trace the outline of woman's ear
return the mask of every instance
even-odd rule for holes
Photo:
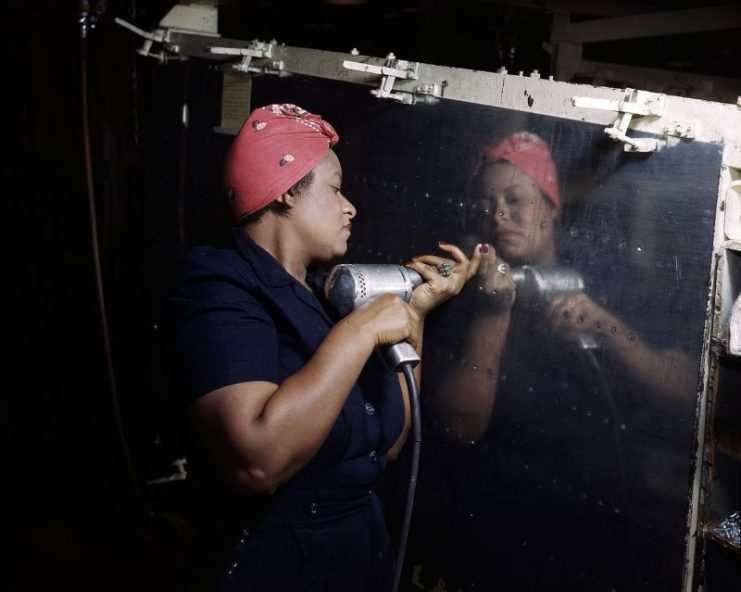
[[[291,209],[295,207],[296,201],[296,196],[290,193],[291,192],[286,192],[276,199],[275,201],[279,203],[283,208],[287,210]]]

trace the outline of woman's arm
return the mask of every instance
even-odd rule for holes
[[[675,396],[677,389],[691,381],[693,373],[690,362],[686,354],[678,350],[669,350],[659,351],[651,348],[629,326],[594,302],[584,292],[559,296],[554,299],[549,308],[548,319],[553,330],[563,334],[587,333],[596,338],[601,347],[605,347],[639,383],[654,394],[668,398]]]
[[[433,409],[444,425],[449,428],[448,435],[454,440],[472,441],[480,438],[487,429],[495,400],[501,358],[509,327],[511,310],[515,297],[514,284],[509,266],[497,257],[495,250],[489,244],[481,247],[481,259],[477,267],[478,279],[477,285],[468,288],[465,300],[460,300],[454,305],[467,307],[461,315],[476,315],[476,319],[460,350],[455,353],[455,361],[441,360],[445,367],[440,384],[436,385],[433,403]]]
[[[194,402],[191,409],[196,428],[217,468],[237,489],[252,493],[271,493],[293,476],[312,458],[332,428],[348,395],[372,351],[380,345],[408,339],[415,345],[418,333],[418,314],[399,298],[389,295],[379,297],[340,320],[327,335],[304,367],[279,385],[269,382],[247,382],[230,385],[210,392]]]
[[[418,333],[416,337],[417,352],[422,359],[424,322],[428,314],[442,303],[459,294],[465,284],[477,273],[484,252],[483,245],[478,244],[474,247],[470,260],[458,246],[443,242],[439,242],[440,249],[450,254],[452,260],[432,255],[416,257],[406,266],[420,273],[425,282],[414,290],[410,305],[418,314],[420,319]],[[399,380],[404,398],[405,414],[404,427],[400,436],[388,452],[388,457],[391,461],[397,458],[406,440],[411,424],[411,413],[410,396],[405,377],[399,372]],[[437,267],[445,261],[451,266],[451,274],[447,277],[441,275]],[[418,388],[421,389],[421,362],[415,369],[415,378]]]
[[[477,318],[472,330],[467,336],[463,349],[460,353],[460,360],[465,361],[465,365],[459,362],[446,369],[445,375],[435,395],[434,402],[435,413],[449,430],[447,432],[451,440],[468,442],[477,440],[483,436],[489,424],[496,395],[501,359],[510,323],[510,309]]]

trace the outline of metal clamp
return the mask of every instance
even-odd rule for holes
[[[274,61],[268,66],[258,68],[250,65],[253,58],[262,59],[268,59],[272,57],[272,50],[276,43],[274,42],[267,43],[258,41],[253,41],[248,48],[224,47],[212,46],[207,48],[208,53],[217,56],[241,56],[242,58],[238,64],[234,64],[232,68],[240,72],[246,73],[251,72],[264,73],[268,70],[279,72],[283,70],[284,66],[283,61]]]
[[[145,39],[143,46],[136,52],[146,57],[152,57],[163,63],[167,61],[168,57],[178,57],[174,55],[171,56],[164,51],[164,47],[160,52],[152,52],[151,49],[154,43],[164,44],[166,41],[167,31],[163,29],[155,29],[151,34],[120,18],[116,17],[115,22]]]
[[[217,38],[221,36],[217,33],[201,31],[196,31],[174,27],[158,28],[150,33],[120,18],[116,17],[115,22],[145,39],[143,46],[136,51],[141,55],[157,59],[161,64],[170,59],[184,60],[188,58],[180,53],[180,47],[176,44],[171,42],[171,38],[173,34],[179,34],[194,35]],[[155,43],[162,44],[162,49],[157,52],[152,51],[152,48]]]
[[[577,107],[617,111],[619,114],[612,126],[604,129],[607,135],[614,140],[623,142],[625,152],[653,152],[660,146],[660,142],[652,138],[631,138],[626,135],[633,115],[660,117],[664,115],[666,98],[664,94],[659,94],[627,88],[625,92],[625,99],[618,101],[586,97],[572,97],[572,104]]]
[[[366,73],[376,74],[382,77],[379,89],[371,89],[371,93],[379,98],[388,98],[404,104],[414,104],[416,100],[414,93],[393,91],[394,84],[397,79],[408,80],[418,80],[419,63],[402,60],[398,60],[393,53],[388,53],[384,67],[346,60],[342,64],[345,69]],[[421,94],[440,96],[440,86],[432,84],[425,84],[419,86],[415,91]]]

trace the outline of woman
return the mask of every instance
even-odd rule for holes
[[[475,274],[481,255],[477,247],[470,260],[454,245],[440,244],[453,260],[429,254],[407,264],[426,280],[414,291],[409,305],[395,296],[380,296],[335,323],[310,283],[309,267],[345,255],[356,210],[342,192],[342,168],[332,148],[339,139],[329,122],[292,104],[275,104],[253,110],[239,132],[226,158],[225,183],[237,224],[232,249],[196,248],[190,254],[173,308],[176,318],[171,341],[180,387],[189,402],[193,425],[213,466],[238,497],[238,533],[229,551],[221,581],[221,590],[289,591],[294,590],[385,590],[389,583],[393,557],[380,503],[374,489],[386,462],[399,454],[409,430],[409,401],[404,382],[385,368],[374,353],[376,347],[406,339],[420,351],[425,317],[432,309],[459,292],[466,281]]]
[[[467,338],[464,359],[485,365],[490,372],[475,374],[472,385],[466,389],[469,396],[460,397],[455,386],[460,380],[471,381],[463,369],[450,380],[450,388],[442,390],[437,400],[438,409],[450,423],[454,434],[468,441],[480,438],[488,427],[496,393],[501,359],[509,331],[517,295],[511,267],[525,265],[547,268],[558,266],[557,239],[562,206],[556,167],[546,143],[534,133],[519,132],[483,149],[473,171],[474,187],[479,196],[482,215],[482,235],[491,239],[495,248],[484,255],[479,270],[479,293],[486,300],[478,308],[483,313]],[[596,345],[607,350],[624,369],[651,394],[671,399],[678,386],[692,379],[686,355],[678,350],[659,351],[646,344],[631,327],[580,290],[555,296],[538,311],[528,311],[533,330],[546,340],[573,341],[577,335],[587,334],[596,340]]]
[[[546,143],[533,133],[518,132],[484,149],[474,169],[475,188],[481,201],[482,233],[496,247],[483,255],[477,287],[454,302],[446,317],[472,319],[462,333],[460,362],[444,370],[433,398],[445,438],[467,446],[447,449],[448,465],[441,471],[452,509],[453,535],[441,544],[443,560],[451,562],[441,576],[452,588],[546,590],[642,589],[635,569],[631,515],[625,472],[639,466],[641,457],[624,462],[625,437],[620,437],[621,414],[637,403],[643,416],[655,395],[670,398],[678,385],[688,386],[691,375],[684,352],[651,348],[626,323],[581,291],[562,294],[534,306],[519,299],[512,268],[525,265],[548,269],[559,265],[558,231],[562,205],[556,168]],[[590,335],[594,349],[586,349],[576,336]],[[628,434],[636,448],[649,439]],[[606,366],[621,386],[617,390],[604,371]],[[645,533],[640,540],[647,541],[653,534]],[[454,311],[466,306],[465,316]],[[647,500],[649,491],[638,490]]]

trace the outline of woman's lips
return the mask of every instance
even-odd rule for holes
[[[510,241],[518,236],[518,233],[512,231],[504,230],[500,230],[502,231],[497,231],[495,236],[497,240]]]

